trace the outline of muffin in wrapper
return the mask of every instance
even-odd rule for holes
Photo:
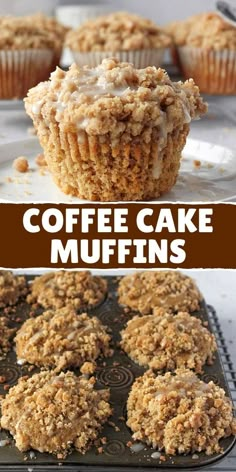
[[[42,15],[36,15],[25,17],[0,17],[0,26],[1,30],[0,45],[0,99],[22,98],[26,95],[28,90],[39,82],[47,80],[50,74],[55,68],[60,52],[62,45],[62,35],[60,36],[58,32],[59,25],[56,31],[52,32],[53,20],[48,19]],[[59,26],[63,29],[65,35],[66,28]]]
[[[226,21],[216,13],[204,13],[189,18],[182,22],[172,24],[167,29],[172,36],[176,46],[176,55],[182,72],[185,78],[192,77],[199,87],[202,92],[213,94],[226,94],[224,95],[236,94],[236,27]]]
[[[185,144],[191,119],[200,117],[207,109],[200,96],[199,91],[192,81],[182,83],[172,83],[165,71],[151,67],[139,70],[135,69],[132,64],[120,63],[114,59],[106,59],[96,69],[80,68],[73,64],[67,74],[59,69],[51,75],[51,80],[32,89],[25,100],[27,112],[32,118],[50,170],[57,185],[66,193],[90,200],[111,201],[146,200],[156,198],[173,187],[177,179],[182,150]]]
[[[195,81],[198,85],[201,91],[210,94],[219,94],[232,95],[236,94],[236,51],[226,49],[222,51],[206,50],[202,48],[194,48],[192,47],[184,46],[178,48],[178,54],[180,59],[182,71],[185,77],[193,77]]]
[[[169,47],[171,43],[170,35],[149,20],[126,12],[117,12],[99,17],[94,20],[90,20],[83,24],[76,30],[69,32],[66,39],[66,44],[70,49],[76,63],[80,66],[88,65],[90,67],[96,67],[106,58],[114,57],[121,62],[132,62],[136,68],[145,68],[151,65],[158,67],[161,65],[166,47]]]

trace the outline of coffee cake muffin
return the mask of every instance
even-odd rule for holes
[[[224,390],[212,382],[206,383],[202,381],[191,370],[178,369],[173,376],[170,372],[159,376],[149,371],[135,381],[130,392],[127,404],[127,424],[132,430],[134,439],[146,443],[171,455],[191,453],[203,451],[208,455],[221,452],[220,439],[236,433],[236,423],[233,417],[233,407],[231,401],[225,394]]]
[[[1,315],[0,320],[0,358],[1,360],[10,349],[11,347],[11,341],[13,337],[16,330],[12,328],[9,327],[9,322],[7,318]]]
[[[60,459],[66,457],[73,447],[81,453],[86,452],[97,437],[103,425],[111,414],[111,408],[108,402],[109,398],[109,390],[103,390],[96,391],[94,387],[95,381],[93,377],[88,380],[83,377],[77,377],[71,372],[57,374],[53,371],[43,371],[28,378],[22,377],[16,386],[12,387],[1,404],[1,427],[10,431],[15,440],[16,446],[20,451],[26,451],[32,448],[41,452],[46,452],[57,454]]]
[[[80,367],[85,361],[94,361],[100,356],[110,356],[112,352],[109,347],[110,337],[99,319],[95,317],[90,318],[86,313],[78,315],[66,307],[58,310],[48,310],[41,315],[35,318],[31,318],[25,321],[17,333],[15,338],[17,359],[20,364],[27,362],[34,365],[47,368],[52,367],[59,371],[67,368]]]
[[[177,368],[187,368],[195,370],[198,374],[202,372],[202,368],[206,363],[211,364],[213,359],[213,355],[216,350],[216,343],[214,335],[202,324],[201,320],[196,318],[185,312],[180,312],[175,315],[168,313],[163,309],[155,309],[153,314],[140,317],[136,316],[128,322],[127,326],[121,333],[121,347],[129,356],[132,360],[142,366],[151,368],[157,370],[173,370]]]
[[[106,280],[98,276],[94,276],[88,271],[62,271],[46,273],[34,279],[31,286],[31,292],[27,298],[28,303],[37,303],[41,305],[45,308],[53,308],[58,309],[66,306],[78,310],[89,308],[95,306],[103,300],[107,292],[107,284]]]
[[[50,20],[40,15],[33,15],[35,16],[17,17],[8,16],[4,17],[0,17],[0,27],[1,31],[0,40],[0,99],[23,98],[27,93],[30,87],[34,86],[40,82],[48,79],[50,73],[55,67],[55,57],[57,57],[62,46],[62,41],[57,27],[52,33],[52,23],[49,24]]]
[[[11,271],[4,270],[0,270],[0,308],[3,308],[7,306],[11,306],[16,304],[20,298],[26,295],[28,291],[27,284],[26,280],[24,276],[18,276],[14,275]]]
[[[138,68],[144,68],[148,66],[160,66],[162,62],[165,50],[172,43],[170,35],[150,20],[127,12],[114,12],[88,21],[83,24],[76,30],[71,30],[68,34],[66,40],[66,44],[70,49],[76,62],[81,66],[86,65],[94,67],[100,64],[103,59],[111,57],[115,57],[122,62],[132,62]]]
[[[137,272],[131,275],[127,275],[121,279],[118,289],[119,303],[125,305],[134,310],[136,310],[143,314],[148,314],[152,312],[153,308],[158,307],[162,307],[169,311],[183,311],[192,312],[199,309],[202,296],[194,281],[194,280],[178,271],[147,271],[143,272]]]
[[[227,22],[216,12],[211,13],[205,13],[190,18],[185,21],[181,22],[172,29],[172,35],[177,46],[179,59],[181,64],[181,68],[186,78],[192,77],[200,88],[201,92],[212,94],[236,94],[236,27]]]
[[[178,175],[182,150],[188,134],[190,121],[203,115],[207,109],[200,96],[199,91],[192,81],[173,83],[165,71],[151,67],[141,70],[135,69],[132,64],[120,63],[114,59],[106,59],[96,69],[81,69],[73,64],[67,73],[59,69],[51,75],[50,81],[31,89],[25,101],[26,110],[33,120],[49,168],[55,181],[63,192],[91,200],[111,201],[128,200],[146,200],[155,198],[170,190],[175,183]]]

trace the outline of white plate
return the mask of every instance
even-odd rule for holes
[[[158,201],[178,202],[215,201],[236,201],[236,153],[227,148],[205,142],[189,139],[184,150],[180,173],[176,185],[169,193],[162,196]],[[62,193],[53,182],[50,175],[47,171],[45,175],[41,175],[38,167],[35,163],[35,158],[38,153],[42,152],[39,144],[37,138],[31,138],[26,140],[0,145],[0,200],[30,202],[35,201],[60,202],[80,202],[81,200],[75,197],[68,196]],[[17,173],[12,167],[13,160],[22,155],[28,158],[31,171],[24,174]],[[201,167],[195,168],[194,161],[201,161]]]

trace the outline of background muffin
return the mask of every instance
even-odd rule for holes
[[[170,47],[171,39],[167,32],[161,29],[150,20],[136,15],[125,12],[115,12],[89,21],[85,23],[76,30],[69,32],[66,39],[66,44],[72,51],[75,61],[80,65],[88,65],[93,67],[99,64],[104,58],[111,57],[115,57],[120,61],[125,61],[132,62],[136,67],[143,68],[152,65],[158,66],[161,64],[166,47]]]
[[[236,94],[236,27],[226,21],[216,13],[205,13],[191,18],[177,24],[172,29],[172,34],[177,47],[180,64],[185,77],[193,77],[202,92],[213,94]]]
[[[22,98],[26,95],[29,88],[44,80],[48,79],[50,73],[56,65],[54,61],[58,61],[59,51],[61,52],[63,36],[60,28],[60,35],[58,24],[41,15],[33,15],[35,16],[17,17],[0,17],[0,99]]]
[[[213,354],[216,350],[216,344],[214,335],[209,332],[207,328],[203,326],[201,321],[188,313],[180,312],[175,315],[166,312],[162,309],[155,309],[153,314],[140,317],[136,316],[129,321],[126,327],[121,333],[121,347],[129,356],[132,360],[140,365],[157,370],[173,370],[180,367],[192,369],[199,373],[202,373],[202,368],[205,363],[211,364],[213,359]]]
[[[64,192],[91,200],[111,201],[128,200],[146,200],[158,197],[171,189],[177,179],[182,151],[188,134],[190,121],[203,115],[208,108],[199,95],[199,90],[192,81],[173,83],[164,70],[151,67],[141,70],[128,63],[120,63],[114,59],[105,59],[96,69],[81,68],[73,64],[67,73],[59,69],[51,75],[50,81],[30,90],[28,96],[25,100],[27,112],[32,118],[50,170],[56,183]]]
[[[153,309],[159,307],[172,311],[186,311],[191,312],[199,309],[202,296],[193,279],[177,271],[146,271],[144,272],[137,272],[131,275],[127,275],[121,279],[118,289],[119,303],[126,305],[132,309],[138,311],[143,314],[151,313]]]

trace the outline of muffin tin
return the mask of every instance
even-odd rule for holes
[[[58,460],[55,456],[34,451],[22,453],[16,449],[10,434],[2,430],[0,434],[0,445],[2,440],[10,440],[10,444],[0,448],[0,470],[50,471],[54,470],[84,472],[101,472],[107,469],[111,472],[118,471],[122,469],[128,472],[135,472],[138,466],[143,472],[155,469],[171,470],[175,469],[179,470],[203,467],[215,463],[229,453],[235,443],[235,438],[231,436],[222,440],[221,445],[224,450],[224,453],[207,456],[203,453],[173,456],[164,455],[165,461],[151,457],[155,451],[150,447],[136,443],[135,451],[126,445],[132,440],[131,433],[124,420],[126,416],[126,405],[127,397],[134,379],[143,374],[145,370],[134,363],[116,346],[120,339],[120,331],[133,313],[124,313],[124,308],[117,303],[117,287],[118,281],[116,277],[106,277],[108,281],[108,294],[104,301],[94,308],[87,310],[90,315],[95,315],[112,330],[112,335],[115,348],[113,357],[99,360],[96,373],[97,383],[97,388],[109,387],[111,394],[110,402],[114,409],[113,415],[100,433],[99,437],[106,437],[107,441],[103,448],[103,453],[98,453],[98,447],[94,446],[84,455],[74,451],[64,460]],[[16,363],[15,352],[11,351],[5,359],[0,361],[0,376],[5,376],[7,385],[13,386],[22,375],[31,375],[39,370],[35,368],[29,373],[27,365],[21,366]],[[212,380],[226,391],[227,396],[231,396],[222,364],[218,352],[213,365],[205,367],[201,379],[207,382]],[[13,320],[9,324],[19,329],[20,325],[29,315],[32,308],[25,302],[20,302],[16,307],[16,312],[8,314],[8,318]],[[208,322],[211,332],[212,328],[206,304],[203,300],[199,312],[194,312],[194,316]],[[0,384],[0,393],[5,395],[4,384]],[[33,278],[28,276],[28,280]],[[79,373],[79,369],[74,372]]]

